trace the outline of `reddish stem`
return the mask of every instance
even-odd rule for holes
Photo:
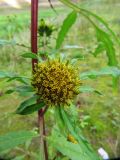
[[[37,54],[38,50],[37,45],[37,38],[38,22],[38,0],[31,0],[31,49],[32,53]],[[38,111],[38,125],[40,130],[42,131],[40,136],[41,136],[40,140],[41,144],[43,144],[44,153],[43,153],[45,157],[45,160],[48,160],[48,155],[46,143],[44,139],[45,133],[45,127],[43,109],[42,109]],[[32,59],[32,71],[34,71],[35,65],[36,63],[37,65],[38,61],[37,59]]]
[[[37,54],[38,49],[37,48],[37,37],[38,23],[38,0],[31,0],[31,51],[36,54]],[[35,64],[38,63],[37,59],[32,59],[32,70],[34,71]]]

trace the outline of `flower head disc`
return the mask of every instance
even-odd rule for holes
[[[35,71],[34,71],[32,80],[32,84],[35,88],[37,93],[41,97],[43,101],[49,105],[65,105],[69,103],[74,97],[74,96],[78,94],[78,89],[80,82],[78,78],[77,71],[77,69],[76,69],[67,63],[65,62],[61,62],[58,60],[49,60],[44,62],[43,62],[36,65]]]

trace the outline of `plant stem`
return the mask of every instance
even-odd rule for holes
[[[31,0],[31,51],[36,54],[37,54],[38,50],[37,45],[37,37],[38,23],[38,0]],[[37,59],[32,59],[32,69],[34,72],[35,64],[38,63]]]
[[[37,40],[38,21],[38,0],[31,0],[31,51],[35,54],[37,54],[38,50],[37,43],[38,38]],[[40,150],[41,160],[48,160],[48,156],[47,151],[46,143],[44,139],[45,133],[45,127],[43,109],[42,109],[38,111],[38,123],[40,135]],[[36,59],[32,59],[32,70],[34,73],[35,64],[39,63],[38,62]],[[35,102],[37,103],[40,101]]]
[[[45,160],[44,147],[44,117],[42,111],[43,113],[43,110],[39,110],[38,113],[38,122],[39,126],[40,140],[40,160]]]

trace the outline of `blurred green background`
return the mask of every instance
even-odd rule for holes
[[[112,78],[108,77],[103,77],[101,78],[97,78],[97,80],[87,80],[82,82],[86,85],[91,85],[102,93],[102,95],[90,94],[81,94],[77,99],[77,104],[79,108],[80,115],[79,118],[80,118],[79,122],[83,130],[84,134],[89,140],[93,145],[93,146],[97,151],[101,146],[106,150],[111,157],[116,157],[120,156],[120,89],[119,84],[117,91],[112,88]],[[31,60],[27,60],[21,57],[21,56],[25,51],[29,51],[30,45],[30,7],[26,4],[22,4],[22,9],[17,9],[5,7],[0,6],[0,70],[5,71],[15,72],[19,74],[31,76]],[[96,43],[94,30],[90,24],[79,14],[77,21],[70,31],[65,40],[62,46],[80,46],[75,49],[61,50],[69,57],[79,57],[80,61],[80,68],[81,72],[86,71],[97,69],[107,66],[107,57],[103,54],[99,55],[96,59],[92,54],[93,49],[96,47]],[[12,84],[6,82],[6,80],[1,80],[0,83],[0,134],[6,133],[10,131],[14,131],[24,129],[29,129],[34,130],[37,126],[37,114],[26,116],[22,116],[12,115],[9,113],[14,112],[18,105],[20,101],[27,97],[21,97],[16,94],[9,95],[5,94],[6,90],[12,88],[10,87],[17,84],[10,83]],[[120,0],[82,0],[79,4],[83,7],[87,9],[92,11],[102,17],[110,26],[119,37],[120,35]],[[66,8],[62,5],[55,6],[57,14],[49,7],[49,3],[45,6],[40,5],[39,12],[39,19],[44,18],[48,23],[52,23],[57,26],[58,29],[54,36],[55,37],[60,28],[62,24],[63,19],[70,11],[70,9]],[[46,116],[46,121],[48,129],[52,127],[53,123],[49,121],[49,116],[53,116],[50,110]],[[13,151],[9,153],[9,156],[17,154],[19,155],[20,151],[13,150]],[[54,49],[55,44],[55,40],[53,38],[51,41],[51,45]],[[118,60],[120,62],[120,58],[119,51],[116,47]],[[37,147],[33,141],[32,148],[35,151]],[[29,47],[28,48],[22,47],[22,43],[23,44]],[[2,45],[3,41],[7,43],[6,45]],[[6,157],[8,156],[6,153]]]

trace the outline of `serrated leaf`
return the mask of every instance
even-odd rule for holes
[[[27,52],[21,55],[21,56],[25,58],[27,58],[38,59],[37,54],[31,53],[32,52]]]
[[[28,131],[19,131],[17,132],[12,132],[5,135],[1,135],[0,138],[0,152],[2,152],[6,150],[11,149],[17,146],[26,142],[26,141],[38,136],[39,135],[34,132]]]
[[[30,114],[36,111],[37,111],[45,106],[45,104],[46,103],[42,102],[37,103],[38,96],[34,96],[30,98],[21,103],[19,107],[18,108],[15,113],[17,114],[24,115]]]
[[[62,26],[57,38],[56,43],[56,49],[59,49],[61,46],[63,42],[65,37],[72,26],[75,22],[77,17],[77,13],[73,11],[65,18],[65,19]]]

